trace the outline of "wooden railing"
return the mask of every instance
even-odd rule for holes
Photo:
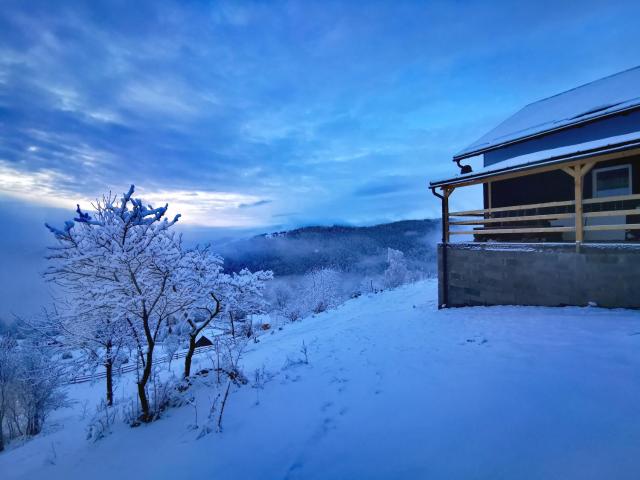
[[[107,376],[105,370],[91,374],[73,376],[65,383],[72,384],[83,383],[104,378]],[[118,375],[135,371],[141,367],[135,363],[131,363],[120,366],[118,369],[114,370],[114,374]],[[213,349],[215,346],[204,346],[202,347],[197,347],[194,352],[194,355],[198,355]],[[154,359],[154,364],[169,362],[169,357],[165,355]],[[187,351],[185,350],[174,354],[170,359],[178,359],[186,357]]]
[[[640,194],[626,195],[587,199],[583,199],[581,203],[583,207],[581,214],[582,222],[576,222],[575,201],[561,201],[453,212],[449,212],[445,224],[448,235],[494,235],[517,234],[541,234],[575,232],[576,226],[581,224],[584,231],[631,230],[640,230],[640,223],[624,223],[612,225],[584,225],[585,219],[618,216],[636,215],[640,216],[640,201],[637,208],[629,208],[625,206],[618,208],[608,206],[606,210],[596,210],[595,207],[607,204],[640,200]],[[550,226],[551,221],[574,219],[573,226]],[[450,226],[475,226],[479,226],[470,230],[452,230]],[[565,209],[574,211],[548,212],[551,208],[558,209]],[[468,217],[462,220],[451,220],[451,217]],[[527,210],[534,213],[527,214]]]

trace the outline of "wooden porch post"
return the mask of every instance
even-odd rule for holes
[[[449,243],[450,238],[449,227],[449,208],[448,199],[454,189],[451,187],[443,187],[442,211],[443,221],[443,240],[445,244]]]
[[[575,225],[576,247],[578,252],[583,241],[583,225],[584,227],[582,197],[583,199],[583,177],[580,171],[581,168],[578,164],[574,169],[574,184],[575,206]]]
[[[580,252],[580,247],[584,240],[584,227],[583,204],[583,193],[584,177],[593,167],[596,162],[586,162],[562,168],[562,170],[574,178],[574,190],[575,212],[575,231],[576,251]]]

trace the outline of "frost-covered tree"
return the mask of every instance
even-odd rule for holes
[[[25,435],[32,436],[40,433],[48,415],[54,410],[66,405],[66,394],[63,390],[63,386],[68,374],[65,367],[55,356],[50,347],[34,341],[26,341],[16,348],[18,367],[18,379],[16,392],[18,407],[24,421]]]
[[[182,347],[182,338],[180,334],[182,332],[173,329],[167,332],[162,341],[163,345],[163,349],[168,358],[168,370],[171,371],[171,365],[173,358],[178,350]]]
[[[51,347],[30,338],[19,342],[13,337],[7,335],[0,338],[0,452],[4,447],[5,431],[3,427],[7,426],[8,438],[19,436],[32,436],[40,433],[46,419],[51,411],[66,404],[66,396],[62,388],[67,376],[66,368],[57,358]]]
[[[223,262],[222,258],[212,253],[209,247],[192,249],[189,253],[188,258],[193,277],[190,293],[191,299],[189,311],[185,311],[185,318],[186,330],[188,338],[188,349],[185,358],[183,377],[190,377],[192,360],[196,347],[197,338],[221,312],[220,291],[226,282],[227,275],[223,274]]]
[[[166,217],[168,206],[154,208],[133,197],[134,185],[118,200],[110,195],[97,202],[92,213],[83,212],[78,205],[77,216],[71,221],[67,221],[62,230],[46,225],[60,243],[48,258],[52,265],[46,272],[46,277],[60,285],[70,294],[70,299],[79,303],[74,320],[80,323],[96,320],[97,315],[82,316],[82,312],[96,311],[108,313],[108,321],[118,326],[112,331],[120,333],[126,330],[127,340],[137,353],[142,369],[137,385],[142,421],[149,421],[153,418],[147,392],[147,385],[152,375],[155,346],[161,329],[172,317],[185,311],[194,299],[188,293],[193,281],[187,254],[183,248],[181,238],[172,229],[180,215],[169,221]]]
[[[300,319],[305,314],[305,306],[301,300],[302,294],[301,289],[290,281],[285,280],[281,280],[278,284],[273,286],[269,291],[269,298],[271,307],[274,313],[290,322],[294,322]]]
[[[319,313],[335,306],[339,303],[340,289],[340,274],[335,269],[327,268],[317,268],[309,271],[304,278],[304,291],[305,299],[309,305],[309,309],[314,313]]]
[[[395,288],[409,281],[409,273],[404,255],[402,251],[388,248],[387,253],[387,268],[384,273],[384,283],[387,288]]]
[[[81,282],[68,284],[67,293],[73,293],[71,300],[60,300],[55,309],[45,312],[44,318],[37,323],[38,330],[51,337],[58,344],[68,350],[70,349],[80,354],[74,361],[79,368],[88,368],[92,370],[99,367],[104,367],[105,371],[106,397],[106,404],[111,407],[114,397],[114,370],[122,359],[121,352],[129,345],[127,326],[124,322],[119,321],[112,305],[96,303],[94,298],[85,296]],[[67,276],[58,270],[50,270],[47,274],[58,279],[62,276]]]
[[[235,325],[237,321],[251,315],[263,313],[267,310],[267,304],[264,294],[266,283],[274,277],[272,271],[262,271],[252,272],[247,269],[239,271],[226,276],[224,283],[222,285],[221,295],[223,299],[223,309],[228,318],[230,323],[232,336],[236,336]]]
[[[12,401],[12,396],[14,395],[16,386],[18,365],[16,359],[15,351],[17,347],[17,341],[11,336],[7,334],[0,337],[0,452],[4,450],[4,423]]]
[[[265,304],[263,297],[263,293],[265,282],[273,277],[272,272],[251,272],[245,269],[238,273],[227,274],[223,273],[223,259],[217,255],[208,247],[196,248],[188,251],[185,256],[188,267],[191,273],[188,295],[190,295],[189,306],[184,315],[184,324],[180,329],[181,333],[186,331],[188,339],[188,350],[185,358],[184,379],[191,375],[191,365],[196,346],[197,338],[219,315],[226,314],[230,320],[232,328],[232,336],[234,336],[234,320],[243,315],[263,312]]]

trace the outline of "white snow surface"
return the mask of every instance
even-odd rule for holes
[[[523,108],[456,155],[456,157],[523,137],[543,132],[600,116],[629,108],[640,104],[640,66],[639,66],[586,84],[530,104]]]
[[[3,480],[18,479],[270,479],[637,479],[640,466],[640,312],[591,308],[485,307],[436,310],[436,282],[430,280],[350,301],[336,309],[290,325],[252,345],[243,360],[248,377],[254,369],[263,367],[275,376],[264,386],[256,405],[256,390],[245,385],[230,395],[222,431],[196,439],[197,432],[186,427],[194,422],[193,407],[171,409],[158,421],[135,429],[119,423],[112,434],[94,444],[83,438],[87,420],[80,420],[81,404],[96,402],[102,393],[102,383],[73,386],[69,394],[79,402],[73,407],[57,412],[43,435],[0,454],[0,476]],[[303,340],[308,347],[309,363],[285,366],[287,359],[300,359]],[[199,387],[203,411],[206,407],[207,388]],[[134,392],[126,380],[120,380],[119,389]]]

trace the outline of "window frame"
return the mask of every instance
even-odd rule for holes
[[[632,171],[631,164],[623,164],[619,165],[611,166],[608,167],[594,168],[592,172],[592,198],[607,198],[605,197],[597,197],[598,188],[597,177],[598,173],[603,172],[614,170],[623,169],[627,169],[628,187],[628,194],[633,194]]]

